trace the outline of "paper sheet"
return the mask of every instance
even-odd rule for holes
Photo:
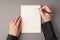
[[[41,33],[41,19],[38,8],[42,7],[39,5],[21,5],[21,11],[22,23],[22,33]]]

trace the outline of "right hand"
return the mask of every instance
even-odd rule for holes
[[[46,10],[48,12],[52,13],[52,10],[47,6],[43,6],[40,10],[39,12],[42,17],[43,21],[46,22],[51,21],[51,15],[42,11],[42,10]]]

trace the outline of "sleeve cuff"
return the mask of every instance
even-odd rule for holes
[[[42,28],[43,30],[48,29],[54,28],[52,27],[52,23],[53,22],[49,21],[47,22],[46,22],[42,24]]]
[[[8,34],[7,40],[18,40],[18,37]]]

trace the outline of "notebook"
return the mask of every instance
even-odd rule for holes
[[[22,26],[22,33],[41,33],[41,17],[39,13],[39,10],[38,9],[42,7],[39,5],[21,5],[21,11],[22,23],[21,28]]]

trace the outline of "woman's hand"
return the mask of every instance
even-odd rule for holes
[[[17,17],[12,20],[11,21],[10,23],[9,34],[15,36],[19,36],[19,35],[21,31],[21,16],[19,16]]]
[[[52,12],[51,9],[47,6],[43,6],[40,10],[39,12],[42,17],[43,21],[46,22],[51,21],[51,15],[49,13],[53,13]],[[43,9],[44,10],[47,11],[46,13],[45,11],[44,13]],[[48,12],[50,12],[48,13],[47,12]]]

